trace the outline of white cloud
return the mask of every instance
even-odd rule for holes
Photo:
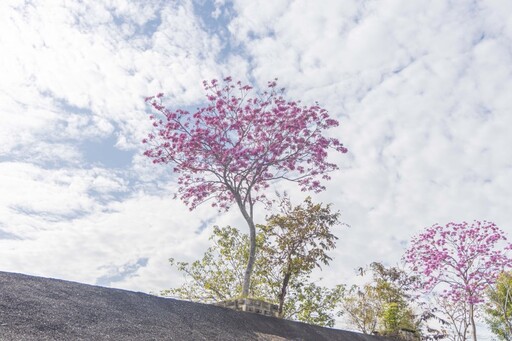
[[[7,217],[18,216],[15,211],[24,211],[35,214],[49,214],[67,216],[73,216],[78,213],[86,214],[95,213],[101,210],[101,206],[96,202],[92,192],[103,194],[126,191],[124,179],[120,178],[121,172],[114,172],[98,168],[88,169],[65,168],[57,169],[44,169],[32,164],[12,162],[1,162],[0,166],[2,177],[0,177],[0,189],[5,195],[1,199],[1,206],[12,212],[1,220],[6,219],[5,223],[9,223]]]
[[[40,229],[37,233],[31,232],[28,240],[0,240],[0,255],[2,259],[9,258],[9,262],[4,262],[2,270],[15,271],[21,269],[28,273],[80,281],[93,284],[101,277],[112,276],[125,266],[141,258],[149,258],[147,266],[139,270],[135,277],[126,278],[112,283],[113,286],[129,288],[136,290],[157,292],[179,282],[180,278],[172,270],[167,263],[167,259],[174,256],[181,259],[192,259],[207,247],[207,234],[196,236],[196,229],[201,225],[201,219],[212,214],[211,210],[201,209],[198,214],[187,213],[187,209],[179,202],[171,199],[171,195],[163,196],[151,196],[141,192],[126,200],[109,204],[106,211],[93,214],[67,221],[52,223],[38,222]]]
[[[140,140],[148,130],[143,97],[162,91],[168,92],[181,106],[202,99],[201,80],[215,75],[218,40],[202,32],[190,2],[163,4],[159,1],[147,2],[110,1],[87,4],[80,2],[48,2],[37,7],[20,2],[17,9],[4,4],[2,30],[10,33],[3,42],[10,52],[1,67],[7,71],[0,84],[2,123],[3,153],[11,162],[1,162],[0,190],[2,194],[0,203],[2,231],[22,239],[1,239],[2,270],[16,271],[94,283],[140,259],[149,258],[147,265],[136,271],[152,275],[121,279],[111,284],[137,290],[160,290],[180,279],[168,268],[167,259],[174,254],[178,257],[194,257],[202,250],[198,242],[206,237],[196,234],[202,221],[216,211],[207,210],[192,214],[168,193],[164,168],[157,169],[138,154],[134,157],[132,170],[111,170],[87,166],[79,146],[81,141],[94,141],[115,133],[118,137],[117,147],[125,149],[136,147],[141,153]],[[138,29],[150,21],[155,25],[144,29],[152,31],[150,35]],[[155,179],[161,180],[157,188],[151,184]],[[118,16],[123,23],[116,25],[114,16]],[[49,161],[58,163],[49,168],[45,163]]]
[[[143,136],[140,121],[144,119],[144,97],[164,90],[169,92],[183,104],[198,100],[202,96],[197,84],[215,74],[215,58],[219,48],[215,37],[210,37],[201,31],[189,2],[161,5],[161,1],[145,2],[112,1],[91,3],[54,1],[36,5],[28,3],[12,6],[4,3],[2,11],[2,31],[6,32],[0,40],[7,54],[3,54],[2,67],[5,71],[0,84],[4,99],[2,103],[7,111],[2,120],[3,129],[23,130],[29,135],[40,131],[40,126],[44,125],[54,131],[56,119],[71,125],[78,119],[68,111],[84,109],[79,120],[87,120],[87,130],[95,130],[101,137],[112,133],[114,122],[118,127],[125,145],[129,144],[132,148]],[[150,23],[156,25],[151,36],[141,33],[134,35],[126,35],[116,21],[142,29],[144,25]],[[39,115],[33,108],[41,107],[56,112]],[[83,133],[80,128],[73,137],[80,139]],[[56,104],[60,106],[59,110],[50,107]],[[28,110],[22,110],[22,106],[29,106]],[[23,111],[23,119],[18,118]]]
[[[354,275],[353,269],[373,261],[383,261],[391,265],[398,262],[403,251],[403,243],[422,228],[437,222],[483,219],[494,220],[510,234],[510,205],[507,199],[512,194],[510,146],[512,139],[506,128],[511,126],[512,52],[508,47],[512,41],[510,23],[503,15],[510,5],[504,2],[474,3],[437,1],[426,3],[404,1],[332,2],[320,4],[300,0],[292,2],[277,16],[271,9],[250,17],[245,0],[237,2],[236,8],[243,8],[230,27],[250,56],[254,76],[262,83],[277,76],[293,97],[319,101],[342,121],[336,133],[349,149],[349,155],[337,158],[343,168],[328,185],[327,192],[317,196],[320,201],[332,202],[343,211],[344,220],[353,227],[340,233],[336,260],[324,276],[332,283],[349,279]],[[264,28],[250,38],[248,32],[259,26]],[[262,3],[253,1],[251,6],[259,7]]]

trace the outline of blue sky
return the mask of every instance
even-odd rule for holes
[[[203,101],[202,80],[230,76],[262,86],[277,76],[291,98],[320,103],[342,123],[333,133],[350,149],[336,160],[341,169],[315,200],[331,203],[342,212],[343,220],[352,227],[336,231],[340,238],[332,265],[320,274],[325,285],[354,282],[355,268],[378,260],[390,265],[397,264],[410,237],[433,223],[479,219],[492,220],[511,236],[512,198],[512,95],[512,3],[508,1],[321,1],[293,0],[273,1],[139,1],[131,0],[89,1],[43,1],[3,0],[0,5],[0,199],[0,270],[26,273],[154,293],[180,283],[181,277],[168,266],[167,258],[194,260],[205,251],[213,224],[246,227],[236,209],[222,215],[206,205],[192,212],[171,197],[176,187],[168,167],[156,167],[143,157],[141,141],[150,128],[144,97],[164,91],[172,107],[194,108]],[[277,188],[288,191],[298,198],[304,196],[293,184],[279,183]]]

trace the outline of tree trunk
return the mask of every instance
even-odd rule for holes
[[[477,341],[476,328],[474,316],[474,304],[469,304],[470,312],[470,320],[472,328],[472,331],[473,341]]]
[[[280,294],[279,295],[279,304],[278,313],[279,317],[283,318],[283,310],[284,302],[287,290],[287,285],[288,287],[290,276],[292,276],[288,273],[286,273],[284,277],[282,285]]]
[[[240,197],[235,194],[235,199],[243,216],[247,223],[249,228],[250,246],[249,255],[245,272],[244,276],[244,280],[242,290],[242,297],[247,297],[249,294],[250,285],[251,277],[255,261],[256,243],[256,229],[252,215],[252,208],[251,210],[251,214],[249,214]]]
[[[249,294],[250,285],[251,281],[251,277],[255,261],[256,243],[256,231],[252,218],[250,223],[248,223],[250,230],[250,250],[247,265],[244,276],[244,281],[242,291],[242,296],[246,298]]]

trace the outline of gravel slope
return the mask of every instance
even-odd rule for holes
[[[219,307],[158,297],[141,293],[88,285],[66,281],[36,277],[12,273],[0,272],[0,340],[121,340],[125,341],[134,340],[140,341],[151,340],[227,340],[315,340],[377,341],[386,339],[379,337],[320,327],[248,313],[242,313]]]

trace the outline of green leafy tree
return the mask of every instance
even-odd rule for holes
[[[187,262],[177,261],[173,258],[169,259],[170,263],[184,274],[185,282],[182,286],[162,291],[161,294],[165,296],[176,296],[184,299],[210,303],[230,299],[241,295],[245,265],[249,249],[249,239],[247,235],[240,233],[238,229],[229,226],[221,228],[215,226],[211,238],[213,245],[207,249],[202,258],[191,263]],[[250,296],[255,297],[265,297],[270,295],[268,283],[272,282],[271,275],[271,269],[263,258],[256,256],[255,277],[250,286]],[[263,245],[268,242],[264,234],[259,234],[256,239],[258,250],[257,256]]]
[[[314,204],[310,197],[306,198],[303,204],[293,207],[289,199],[286,195],[280,201],[281,213],[273,215],[267,218],[267,224],[259,227],[262,232],[272,241],[263,248],[263,253],[270,263],[273,269],[277,269],[278,273],[281,278],[279,297],[279,315],[283,317],[283,309],[286,296],[291,280],[295,277],[310,273],[314,268],[319,267],[323,264],[328,265],[331,258],[326,252],[336,247],[335,243],[338,238],[331,232],[331,228],[339,223],[339,212],[332,213],[330,205]]]
[[[348,322],[356,329],[365,334],[371,334],[377,330],[379,311],[381,311],[381,301],[378,297],[375,289],[371,284],[367,284],[361,287],[354,285],[348,290],[343,293],[343,297],[341,301],[341,305],[342,309],[346,314]]]
[[[334,310],[340,301],[343,286],[338,286],[332,289],[320,286],[310,280],[309,276],[313,269],[321,263],[326,265],[330,259],[325,252],[335,246],[334,241],[336,237],[329,232],[329,227],[337,223],[339,213],[330,213],[330,206],[314,205],[308,197],[303,205],[292,208],[285,199],[282,203],[284,207],[281,215],[273,215],[268,218],[268,225],[260,226],[263,232],[257,235],[257,253],[249,292],[250,296],[268,301],[280,305],[280,317],[326,326],[334,326]],[[215,227],[211,239],[213,244],[205,253],[202,259],[191,263],[169,260],[180,272],[184,273],[186,282],[180,287],[162,291],[163,296],[174,296],[195,301],[214,302],[226,300],[242,296],[242,292],[245,264],[250,248],[250,241],[247,235],[242,234],[236,229],[228,226],[223,228]]]
[[[509,341],[512,340],[512,272],[503,272],[498,278],[496,283],[487,290],[488,301],[487,306],[485,311],[486,315],[486,321],[493,333],[501,340],[505,340]]]
[[[338,285],[334,288],[329,288],[317,285],[316,283],[308,281],[309,277],[304,277],[297,280],[292,280],[290,284],[290,291],[285,301],[284,312],[283,317],[296,320],[307,323],[330,327],[334,327],[335,321],[335,316],[334,312],[339,304],[342,294],[345,289],[343,285]]]
[[[387,333],[391,332],[392,333],[396,332],[397,333],[400,327],[400,323],[403,319],[402,314],[402,310],[403,310],[397,302],[391,302],[384,304],[381,318],[382,316],[383,327],[386,332]]]
[[[419,327],[420,319],[418,315],[414,313],[413,308],[410,304],[413,298],[409,291],[414,278],[409,277],[404,271],[394,267],[387,268],[380,263],[374,262],[366,269],[361,268],[359,269],[362,276],[366,275],[369,270],[372,276],[371,281],[361,286],[354,285],[344,293],[341,304],[346,313],[349,323],[362,332],[368,334],[376,332],[380,334],[389,336],[400,337],[400,330],[406,330],[416,333]]]

